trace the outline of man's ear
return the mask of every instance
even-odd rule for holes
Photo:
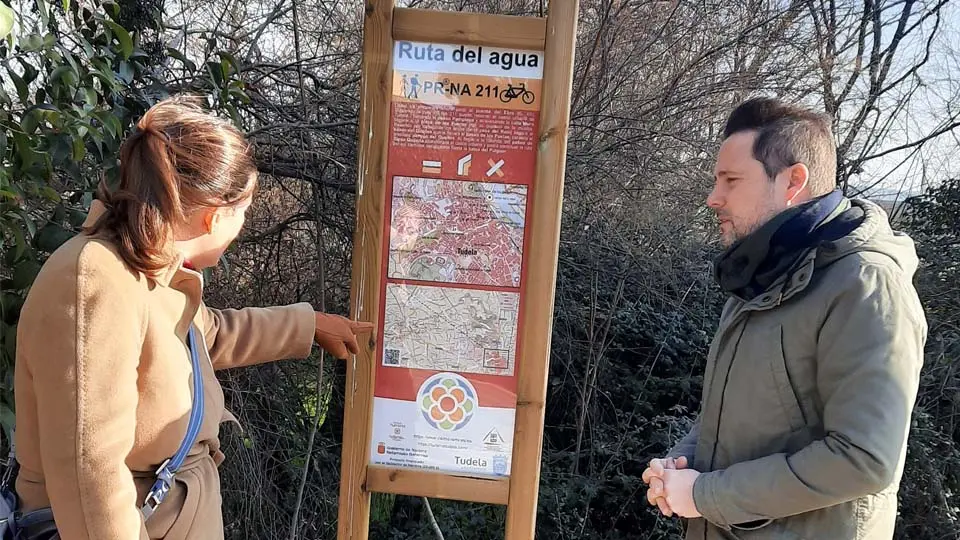
[[[787,178],[788,182],[786,191],[787,205],[791,206],[800,202],[804,199],[803,194],[807,187],[809,182],[809,170],[805,164],[801,163],[797,163],[788,168],[787,173]]]

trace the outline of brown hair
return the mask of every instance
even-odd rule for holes
[[[118,187],[111,193],[102,181],[97,195],[107,207],[107,212],[86,232],[106,236],[115,242],[123,259],[134,270],[151,276],[174,262],[175,256],[171,249],[174,227],[186,222],[188,216],[197,209],[230,206],[243,201],[252,195],[256,185],[256,167],[251,146],[246,141],[241,132],[227,121],[207,113],[197,105],[185,98],[170,98],[153,105],[139,121],[134,132],[123,143],[120,153],[120,178]]]
[[[780,171],[797,163],[804,163],[809,169],[809,188],[812,196],[816,197],[830,192],[837,187],[837,153],[829,117],[807,109],[783,103],[776,99],[760,97],[748,100],[739,105],[730,115],[724,129],[724,138],[742,131],[757,131],[753,147],[753,157],[762,163],[769,178],[773,179]]]

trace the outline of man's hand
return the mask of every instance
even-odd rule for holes
[[[357,334],[372,331],[373,323],[356,322],[338,315],[316,312],[316,321],[315,340],[320,347],[339,359],[347,359],[349,354],[358,354]]]
[[[651,460],[649,465],[642,475],[642,480],[650,486],[647,493],[647,497],[649,504],[658,507],[663,515],[670,518],[673,514],[673,511],[667,502],[664,487],[663,477],[666,470],[685,469],[688,465],[686,457],[682,456],[676,459],[670,457],[661,459],[659,458]]]
[[[663,488],[667,505],[680,517],[689,518],[697,518],[702,516],[696,507],[693,496],[694,483],[700,474],[697,470],[687,469],[685,470],[665,470],[662,476]]]

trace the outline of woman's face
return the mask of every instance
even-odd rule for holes
[[[181,250],[189,262],[199,270],[216,266],[226,250],[237,237],[244,226],[247,211],[253,201],[249,198],[233,205],[221,207],[200,209],[198,216],[192,222],[190,227],[194,230],[188,241],[181,241]]]

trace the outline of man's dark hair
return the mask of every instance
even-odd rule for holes
[[[772,179],[785,168],[801,162],[810,170],[808,184],[811,194],[815,197],[828,193],[836,188],[836,171],[837,167],[836,148],[829,120],[826,116],[807,109],[785,104],[775,99],[761,97],[748,100],[739,105],[729,116],[724,129],[724,139],[739,132],[756,131],[757,135],[753,145],[753,157],[762,163],[768,176]]]

